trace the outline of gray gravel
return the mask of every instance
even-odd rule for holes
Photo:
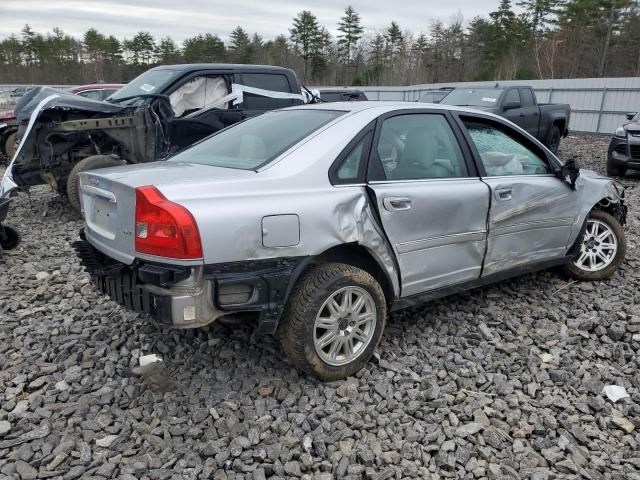
[[[640,479],[640,265],[637,248],[640,230],[638,177],[628,177],[629,224],[627,262],[613,279],[600,284],[572,283],[555,272],[535,274],[463,294],[393,315],[375,359],[355,378],[326,385],[300,375],[287,364],[275,339],[252,337],[251,327],[219,327],[187,332],[171,331],[124,310],[94,291],[70,247],[81,225],[64,202],[43,187],[17,198],[9,220],[20,226],[25,241],[0,261],[0,480],[8,478],[236,479],[297,478],[313,479],[464,478],[532,478]],[[562,157],[577,156],[583,165],[603,172],[608,138],[573,136],[563,141]],[[150,374],[171,380],[163,387],[135,371],[140,355],[160,354],[167,365]],[[623,385],[630,396],[614,404],[601,393],[604,385]]]

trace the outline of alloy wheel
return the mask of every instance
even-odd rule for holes
[[[350,363],[361,355],[372,341],[376,327],[377,315],[375,302],[371,294],[363,288],[352,286],[346,286],[332,293],[322,305],[316,317],[313,330],[313,339],[316,352],[323,361],[332,366],[340,366]]]
[[[580,254],[573,264],[580,269],[589,272],[596,272],[604,269],[610,265],[615,259],[618,248],[618,242],[613,230],[608,224],[596,219],[590,219],[587,223],[587,229],[581,247]]]

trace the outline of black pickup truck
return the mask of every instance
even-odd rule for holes
[[[6,197],[9,189],[47,183],[60,193],[67,196],[73,207],[79,210],[78,174],[83,171],[132,163],[150,162],[164,159],[221,129],[266,111],[306,103],[300,85],[293,70],[275,66],[216,64],[162,65],[149,70],[134,79],[104,101],[96,101],[44,87],[28,91],[16,106],[18,137],[26,137],[18,155],[5,174],[0,197]],[[35,122],[28,132],[29,121]],[[35,111],[38,119],[30,119]]]
[[[449,105],[466,106],[496,114],[504,117],[522,128],[542,142],[554,153],[558,151],[561,138],[567,136],[570,117],[570,104],[539,104],[532,88],[528,86],[495,86],[493,87],[473,87],[457,88],[451,91],[440,103]]]

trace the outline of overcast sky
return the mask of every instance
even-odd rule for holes
[[[198,33],[216,33],[226,41],[229,33],[235,26],[240,25],[251,33],[257,32],[266,39],[270,39],[281,33],[287,34],[293,18],[301,10],[311,10],[331,32],[335,32],[336,25],[349,0],[296,1],[278,0],[38,0],[0,0],[0,38],[19,32],[26,22],[38,32],[47,32],[57,26],[73,36],[80,37],[87,29],[94,27],[103,33],[112,34],[119,38],[130,37],[140,30],[150,31],[156,37],[170,36],[179,41]],[[433,20],[438,18],[446,22],[460,14],[466,21],[479,14],[484,15],[498,7],[498,0],[406,0],[400,1],[378,0],[352,0],[351,5],[360,13],[363,25],[369,30],[382,30],[394,19],[401,27],[415,32],[426,31]]]

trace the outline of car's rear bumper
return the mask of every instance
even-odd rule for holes
[[[131,310],[152,315],[157,321],[181,329],[195,328],[205,326],[222,317],[239,313],[254,312],[259,320],[258,333],[274,333],[293,282],[306,263],[306,257],[284,258],[262,261],[250,261],[204,266],[174,266],[135,260],[130,266],[119,262],[102,253],[90,244],[81,231],[81,240],[74,243],[74,247],[97,288],[119,304]]]

